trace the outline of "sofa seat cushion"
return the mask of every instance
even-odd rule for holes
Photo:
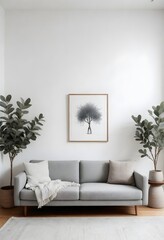
[[[56,198],[55,197],[54,201],[57,200],[79,200],[79,187],[75,186],[70,186],[64,189],[59,191]],[[36,199],[35,192],[31,190],[25,189],[23,189],[20,193],[20,199],[23,200],[36,201]]]
[[[126,200],[138,200],[142,199],[142,191],[136,187],[134,186],[129,185],[125,185],[102,183],[84,183],[80,185],[80,200],[115,200],[119,201]]]

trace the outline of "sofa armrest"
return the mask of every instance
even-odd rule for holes
[[[144,176],[141,174],[135,171],[134,174],[135,182],[137,187],[142,190],[143,196],[143,200],[142,198],[143,204],[143,205],[147,205],[148,203],[148,178],[145,176]]]
[[[14,202],[15,206],[20,206],[20,192],[24,187],[25,186],[27,177],[25,172],[22,172],[20,173],[14,177]]]

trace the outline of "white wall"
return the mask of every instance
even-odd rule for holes
[[[4,58],[5,42],[5,13],[1,6],[0,7],[0,95],[3,94],[4,94]],[[3,158],[0,152],[0,184],[1,186],[2,178],[2,168]]]
[[[162,99],[163,63],[162,55],[164,38],[164,11],[158,11],[47,11],[6,11],[6,44],[5,67],[5,92],[13,95],[14,99],[31,97],[33,104],[31,111],[31,117],[41,112],[45,115],[46,121],[40,138],[18,156],[16,165],[31,159],[79,159],[101,159],[106,160],[110,159],[117,160],[129,159],[138,160],[140,157],[137,151],[139,147],[133,137],[135,129],[130,115],[146,114],[148,108],[159,103]],[[67,95],[70,93],[109,93],[109,143],[67,143]],[[145,164],[141,160],[142,171],[148,171],[149,161]]]
[[[3,94],[4,90],[4,58],[5,42],[5,12],[1,6],[0,7],[0,94]]]

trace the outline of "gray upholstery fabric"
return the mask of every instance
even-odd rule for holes
[[[143,205],[147,205],[148,203],[148,181],[147,177],[142,175],[139,173],[135,171],[134,173],[135,181],[137,187],[142,190],[143,194]]]
[[[52,201],[45,206],[132,206],[136,205],[137,206],[142,205],[142,200],[127,200],[121,201],[117,200],[108,200],[110,201],[102,200],[103,201],[99,200],[98,201],[92,200],[74,200],[70,201],[72,200],[67,201],[65,200],[62,200],[58,201]],[[21,202],[20,206],[38,206],[37,201],[21,200]]]
[[[20,204],[20,193],[21,191],[24,187],[26,183],[27,177],[26,173],[24,172],[19,173],[17,176],[14,177],[14,202],[15,206],[19,206]]]
[[[107,184],[108,170],[109,172],[108,166],[109,166],[108,162],[102,161],[82,161],[80,164],[81,180],[85,182],[80,186],[80,194],[79,191],[79,187],[69,187],[65,189],[59,193],[57,199],[46,205],[51,206],[114,206],[114,205],[118,206],[143,205],[147,205],[148,189],[148,182],[147,177],[143,176],[135,171],[134,174],[136,186],[113,184]],[[49,166],[51,173],[51,177],[64,178],[61,180],[65,180],[78,182],[79,176],[79,161],[50,161]],[[37,203],[34,192],[24,188],[26,181],[26,175],[24,171],[14,177],[14,200],[16,206],[37,206]],[[89,183],[85,183],[86,180]],[[78,199],[81,197],[81,200]]]
[[[58,192],[57,197],[53,200],[79,200],[79,187],[74,186],[70,186]],[[25,189],[23,189],[20,194],[21,201],[22,200],[36,201],[36,199],[35,192],[31,190]]]
[[[86,161],[82,160],[84,161],[80,161],[80,181],[81,183],[90,182],[107,182],[108,175],[109,169],[109,162],[105,161]]]
[[[133,186],[127,185],[119,185],[104,183],[82,183],[80,187],[80,199],[83,200],[118,200],[116,201],[123,200],[141,200],[142,198],[142,191],[139,189]]]
[[[61,160],[59,161],[48,161],[49,165],[49,173],[51,180],[54,180],[59,179],[63,181],[67,181],[79,183],[79,162],[76,160],[71,160],[67,161],[65,160]],[[32,160],[29,162],[37,162],[37,160]]]

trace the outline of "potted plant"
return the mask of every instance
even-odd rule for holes
[[[164,102],[161,102],[160,105],[154,106],[153,105],[152,110],[148,110],[148,112],[150,116],[153,121],[150,121],[146,119],[142,120],[141,114],[136,117],[135,116],[131,116],[135,123],[136,129],[135,136],[134,136],[136,140],[140,142],[140,144],[144,147],[141,149],[139,149],[139,153],[140,153],[142,158],[147,157],[153,162],[154,170],[149,172],[149,180],[154,181],[163,181],[163,175],[162,171],[157,169],[157,167],[159,156],[164,147]]]
[[[13,162],[18,154],[29,145],[32,140],[36,140],[39,133],[38,133],[41,129],[42,123],[44,119],[43,113],[33,119],[29,121],[25,116],[29,113],[28,109],[32,106],[31,103],[31,99],[29,98],[25,100],[21,98],[19,102],[18,100],[15,107],[11,102],[12,96],[10,95],[4,96],[0,95],[0,112],[2,113],[0,116],[0,151],[4,154],[8,154],[10,161],[10,182],[8,186],[1,187],[0,192],[1,199],[0,203],[2,207],[8,208],[14,206],[13,193],[14,189],[12,181],[13,179]]]

